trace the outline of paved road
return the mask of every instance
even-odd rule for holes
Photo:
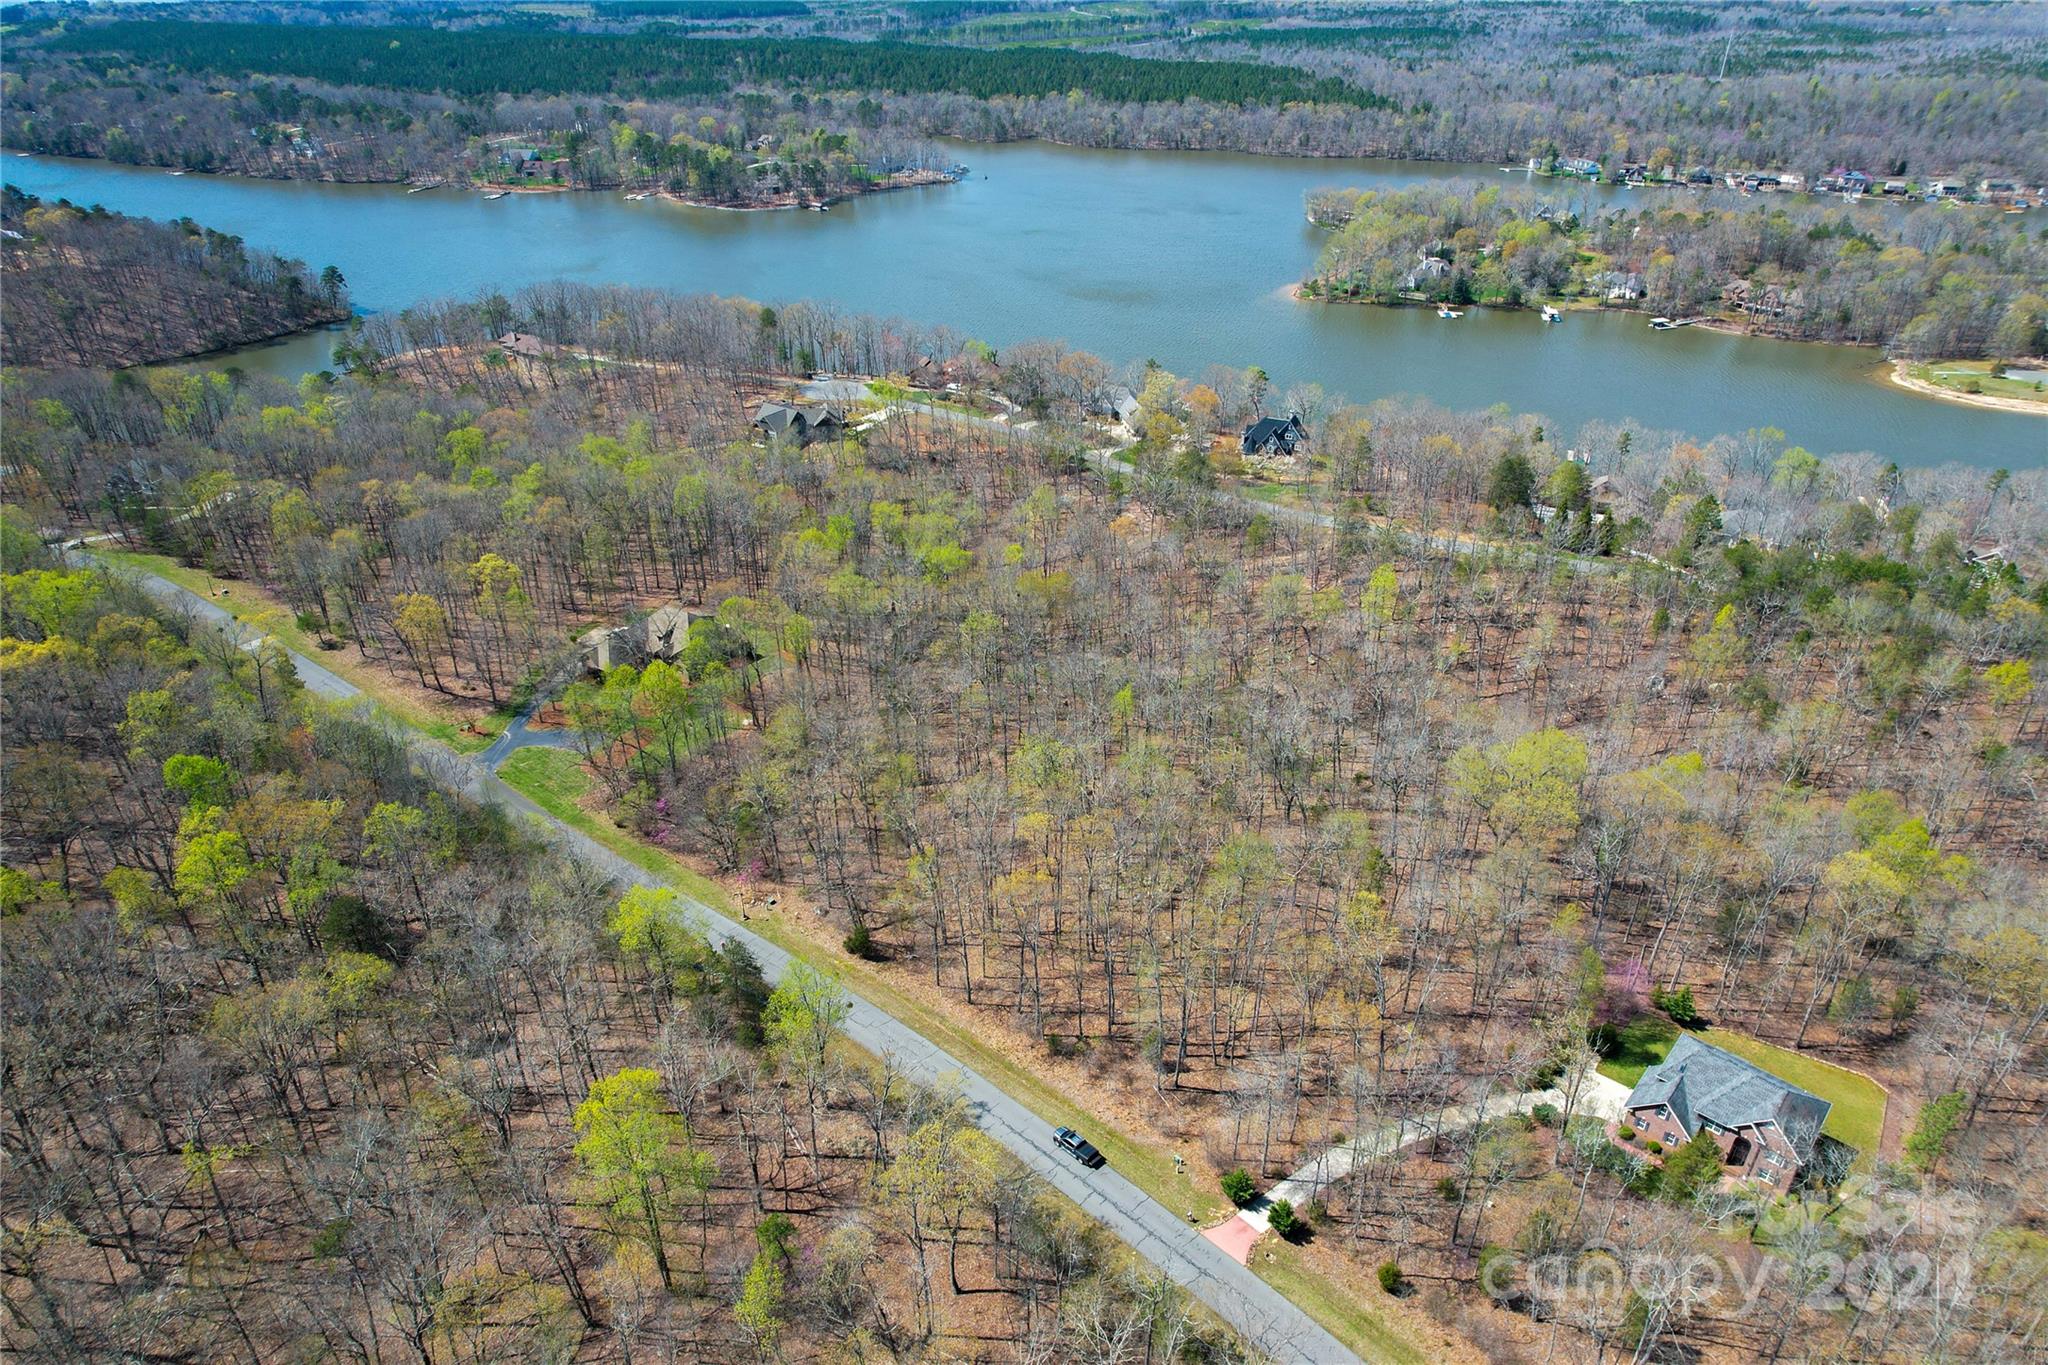
[[[1374,518],[1370,524],[1393,533],[1408,550],[1419,553],[1475,554],[1488,551],[1515,552],[1543,556],[1566,565],[1580,574],[1607,572],[1626,567],[1622,561],[1570,554],[1541,547],[1506,543],[1457,532],[1420,533]],[[1338,520],[1329,513],[1292,504],[1271,502],[1225,488],[1219,496],[1246,507],[1300,525],[1334,528]],[[894,402],[894,411],[913,411],[939,419],[996,430],[1024,433],[1036,429],[1036,422],[1010,423],[924,402]],[[813,401],[854,402],[876,397],[866,382],[852,378],[810,381],[800,388],[803,396]],[[1124,456],[1130,445],[1084,450],[1081,456],[1101,472],[1134,477],[1140,472]],[[1648,555],[1630,551],[1632,559],[1672,568]]]
[[[1054,1146],[1049,1125],[1014,1098],[897,1019],[852,993],[844,1030],[849,1038],[875,1055],[891,1054],[907,1076],[930,1085],[955,1076],[979,1126],[1014,1154],[1033,1173],[1068,1196],[1150,1262],[1233,1325],[1252,1347],[1276,1360],[1316,1365],[1357,1360],[1355,1356],[1311,1317],[1113,1169],[1086,1171]],[[472,760],[410,733],[403,735],[423,768],[470,797],[530,817],[545,837],[628,885],[667,885],[549,814]],[[714,941],[739,940],[753,953],[771,982],[785,975],[793,959],[782,949],[699,902],[682,897],[703,918]],[[187,611],[243,640],[250,633],[223,608],[165,579],[137,573],[141,586],[175,610]],[[309,691],[329,700],[346,701],[362,696],[357,687],[306,657],[287,650]]]
[[[1405,548],[1415,553],[1472,554],[1491,551],[1539,555],[1565,565],[1582,574],[1614,571],[1626,567],[1623,561],[1582,556],[1533,545],[1509,544],[1458,532],[1420,533],[1374,517],[1366,522],[1376,529],[1393,533]],[[1218,495],[1247,508],[1300,525],[1333,528],[1339,523],[1333,514],[1292,504],[1272,502],[1223,488]],[[1084,450],[1081,457],[1101,471],[1135,478],[1140,471],[1122,455],[1130,446]],[[1671,568],[1650,556],[1630,551],[1632,559]]]

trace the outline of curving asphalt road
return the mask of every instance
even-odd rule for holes
[[[996,1085],[866,999],[849,991],[850,1010],[843,1028],[848,1038],[877,1055],[890,1054],[907,1076],[929,1085],[954,1077],[978,1125],[1041,1179],[1058,1189],[1236,1329],[1252,1348],[1277,1361],[1332,1365],[1358,1358],[1310,1316],[1112,1168],[1087,1171],[1054,1146],[1050,1126]],[[663,882],[547,813],[474,761],[415,735],[403,735],[422,767],[472,798],[527,816],[557,845],[628,884],[667,888]],[[794,960],[784,950],[679,891],[687,905],[702,916],[713,941],[739,940],[754,955],[771,981],[781,979]],[[138,572],[134,578],[158,600],[223,629],[232,638],[255,643],[241,623],[223,608],[168,580]],[[362,696],[358,687],[295,651],[288,651],[305,687],[325,700],[348,701]]]
[[[511,753],[518,749],[532,747],[576,749],[577,738],[567,729],[532,730],[527,727],[536,711],[532,707],[512,719],[490,745],[476,755],[476,760],[485,770],[494,772]]]
[[[1391,531],[1408,550],[1419,553],[1476,554],[1487,552],[1515,552],[1541,556],[1581,574],[1612,572],[1628,567],[1630,562],[1559,551],[1551,548],[1499,542],[1476,535],[1454,532],[1416,532],[1376,517],[1370,522],[1379,529]],[[1287,503],[1271,502],[1226,489],[1219,496],[1255,511],[1301,525],[1334,528],[1339,522],[1331,513]],[[910,401],[891,404],[897,411],[913,411],[937,419],[994,430],[1027,433],[1038,426],[1034,421],[1011,423],[929,403]],[[876,399],[866,380],[849,379],[814,380],[801,386],[801,395],[813,401],[854,402]],[[1130,444],[1081,451],[1082,458],[1102,473],[1136,477],[1140,471],[1122,456]],[[1673,572],[1683,572],[1645,552],[1628,550],[1628,561],[1645,563]]]

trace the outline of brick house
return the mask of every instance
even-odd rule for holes
[[[1790,1189],[1812,1158],[1831,1104],[1727,1052],[1687,1035],[1681,1036],[1663,1062],[1647,1069],[1626,1100],[1624,1121],[1646,1140],[1656,1140],[1672,1151],[1703,1130],[1722,1149],[1725,1178],[1765,1185],[1782,1193]]]

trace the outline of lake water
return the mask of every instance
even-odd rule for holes
[[[1500,405],[1539,413],[1560,436],[1595,418],[1680,430],[1700,438],[1770,424],[1817,452],[1868,450],[1901,463],[2025,467],[2048,460],[2048,419],[1927,400],[1883,384],[1877,351],[1741,338],[1694,328],[1653,334],[1642,316],[1577,314],[1548,327],[1533,313],[1474,310],[1451,322],[1427,310],[1295,303],[1282,292],[1315,260],[1325,234],[1304,222],[1304,192],[1331,184],[1394,186],[1472,174],[1523,183],[1488,166],[1082,150],[1030,144],[961,147],[972,176],[956,185],[868,196],[819,212],[732,213],[601,194],[516,195],[491,202],[473,193],[233,179],[43,158],[0,158],[3,179],[38,194],[158,218],[185,216],[320,267],[339,265],[363,311],[559,278],[736,294],[774,303],[814,297],[857,310],[949,325],[996,345],[1054,336],[1118,362],[1152,359],[1187,376],[1214,364],[1263,366],[1280,387],[1307,380],[1354,400],[1415,393],[1460,410]],[[331,338],[315,335],[242,354],[238,363],[286,375],[325,365]],[[1564,199],[1609,200],[1621,191],[1539,181]]]

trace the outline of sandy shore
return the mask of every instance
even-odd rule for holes
[[[1890,372],[1890,380],[1893,384],[1921,395],[1969,406],[2044,416],[2048,416],[2048,402],[1996,395],[1968,394],[1916,378],[1909,373],[1911,362],[1904,360],[1894,360]]]

